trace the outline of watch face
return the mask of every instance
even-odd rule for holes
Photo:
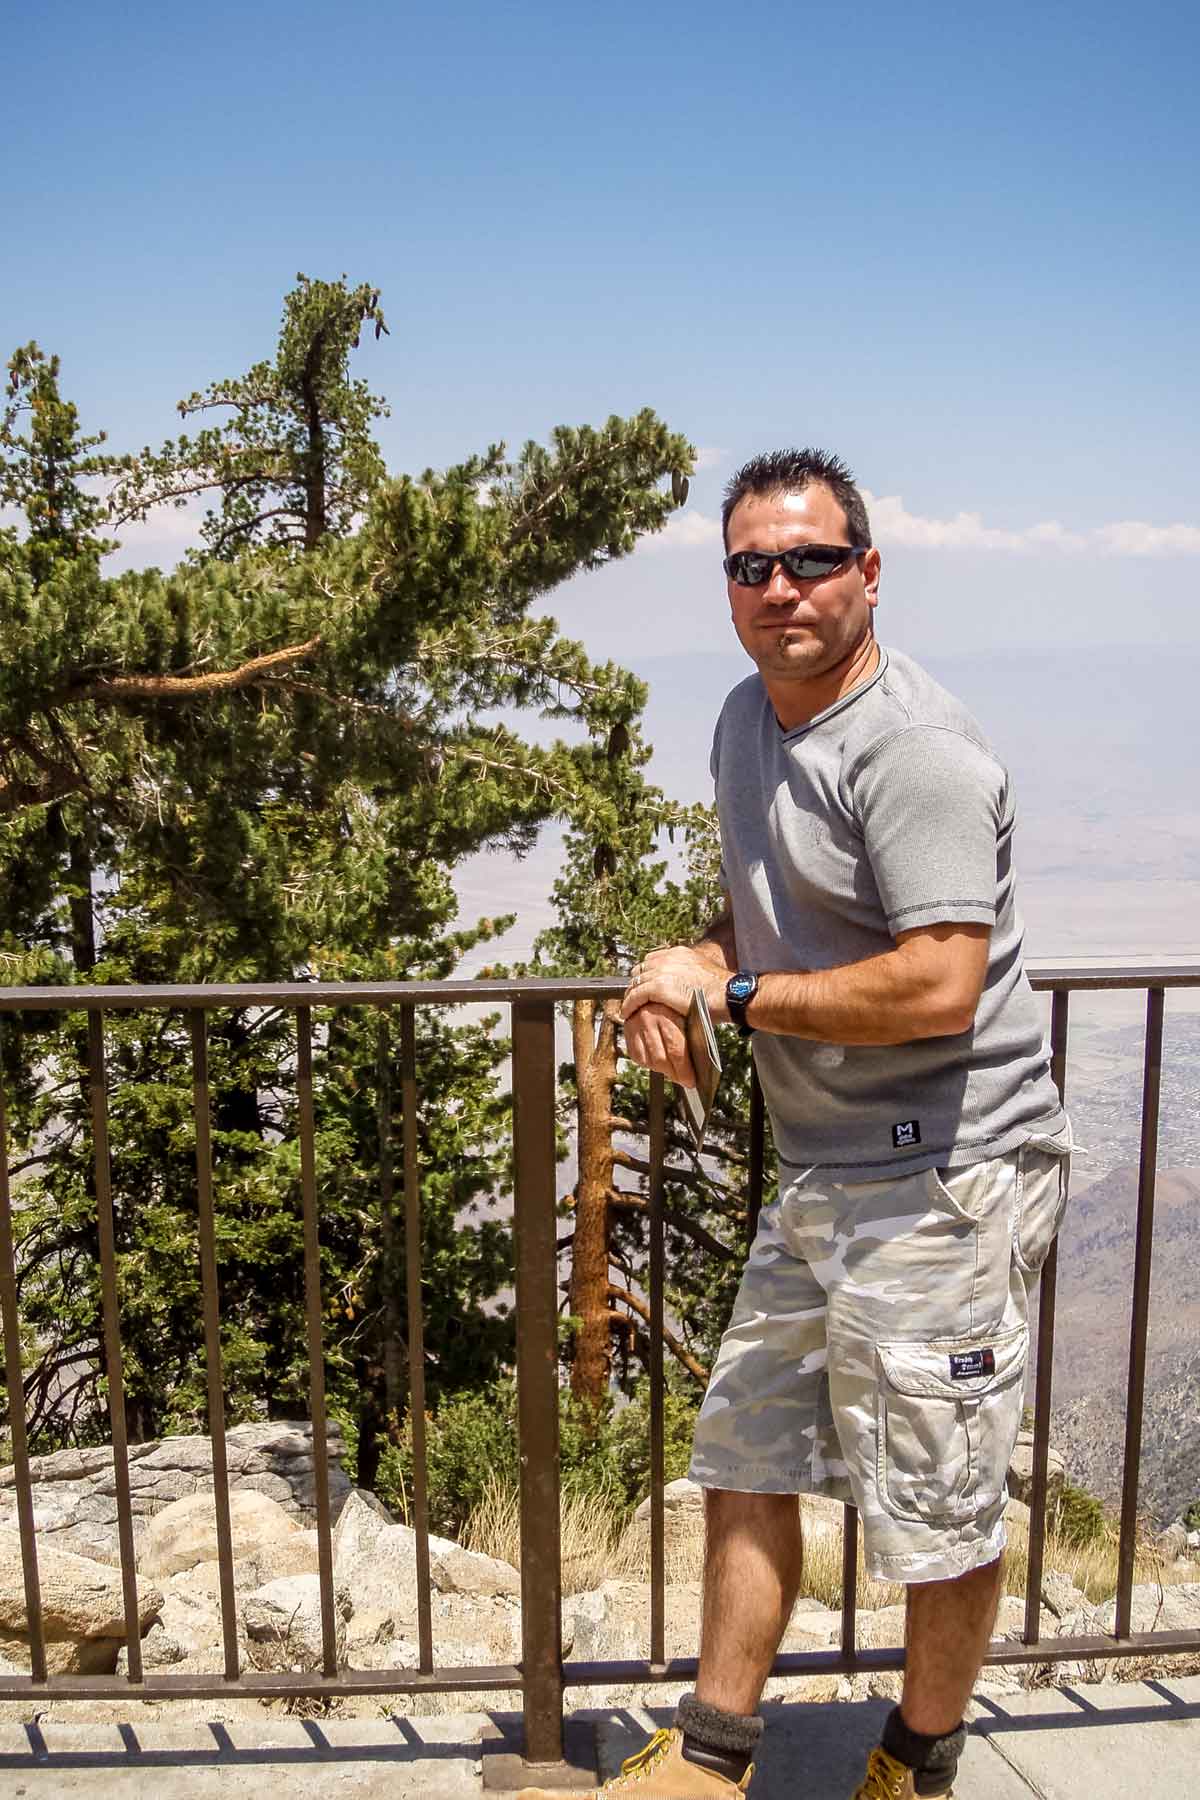
[[[752,997],[757,985],[756,978],[752,975],[739,973],[730,978],[727,984],[727,994],[729,998],[738,1001],[745,1001]]]

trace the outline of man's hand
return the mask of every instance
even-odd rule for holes
[[[625,1020],[625,1042],[628,1055],[641,1065],[668,1078],[682,1086],[696,1087],[696,1079],[688,1051],[682,1017],[671,1008],[653,1002],[639,1008]]]
[[[700,988],[705,991],[714,1020],[726,1018],[724,999],[727,970],[698,948],[676,945],[648,952],[634,970],[622,1007],[623,1017],[628,1020],[635,1011],[651,1003],[667,1007],[684,1016],[690,1007],[693,989]]]
[[[711,954],[686,946],[672,946],[649,952],[635,968],[622,1005],[627,1051],[637,1062],[687,1087],[697,1083],[688,1052],[683,1025],[695,988],[704,989],[715,1018],[724,1018],[725,967],[718,967]]]

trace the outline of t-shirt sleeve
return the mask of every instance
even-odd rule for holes
[[[972,922],[993,925],[996,913],[998,840],[1006,804],[1007,776],[1002,764],[983,746],[953,728],[915,725],[897,730],[864,757],[854,772],[853,802],[890,931],[894,934],[933,923]]]

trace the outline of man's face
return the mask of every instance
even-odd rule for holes
[[[818,680],[844,662],[869,634],[878,589],[880,557],[873,549],[815,580],[796,580],[777,563],[768,581],[754,588],[726,581],[733,622],[740,642],[770,684]],[[748,496],[737,504],[728,524],[728,554],[745,550],[777,552],[805,544],[848,545],[851,540],[843,510],[830,490],[822,484],[811,483],[801,491],[773,496]]]

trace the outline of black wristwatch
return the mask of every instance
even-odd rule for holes
[[[731,1021],[737,1028],[740,1035],[744,1037],[750,1036],[754,1028],[749,1023],[746,1016],[746,1008],[758,991],[759,981],[757,974],[740,969],[728,979],[725,989],[725,998]]]

